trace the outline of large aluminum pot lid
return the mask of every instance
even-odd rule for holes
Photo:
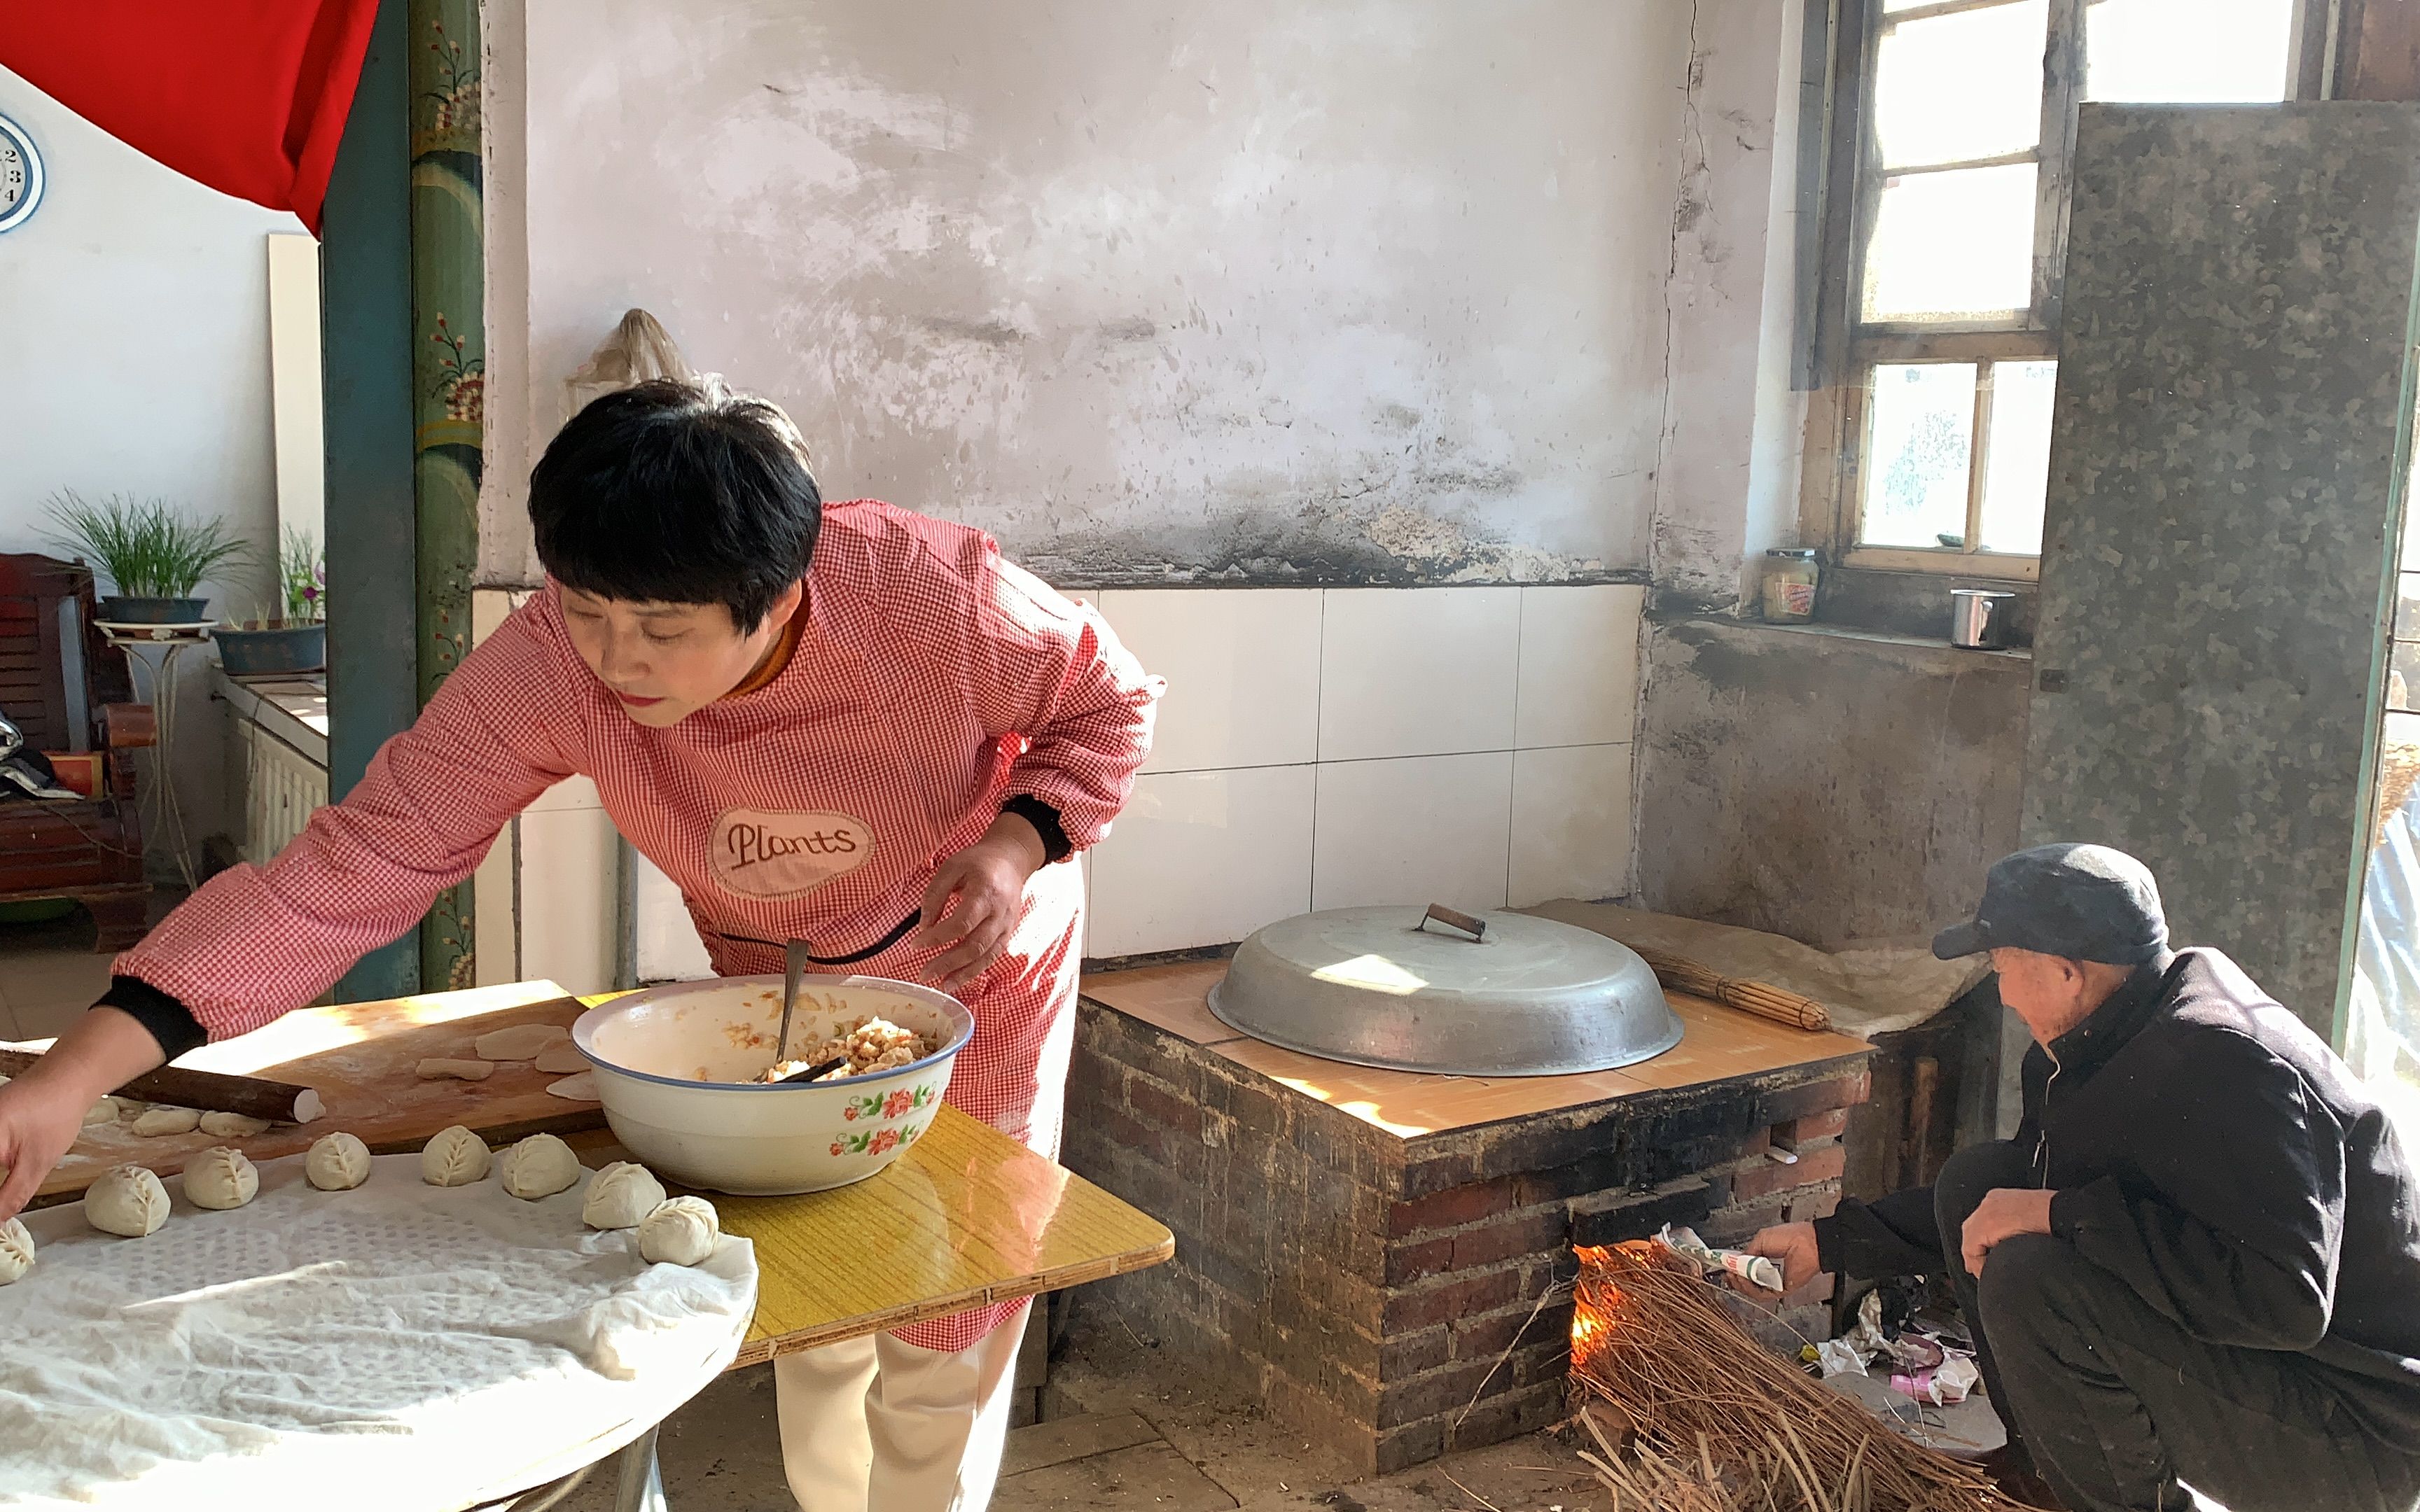
[[[1681,1027],[1651,969],[1636,953],[1613,939],[1566,923],[1502,911],[1470,917],[1435,906],[1404,905],[1324,911],[1281,920],[1247,938],[1209,1001],[1221,1021],[1258,1039],[1312,1055],[1371,1066],[1471,1074],[1555,1074],[1612,1069],[1657,1055],[1680,1041]]]

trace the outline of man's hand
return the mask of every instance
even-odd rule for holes
[[[139,1021],[115,1007],[96,1007],[24,1072],[0,1088],[0,1165],[7,1167],[6,1180],[0,1182],[0,1222],[17,1215],[79,1135],[84,1114],[102,1096],[162,1063],[160,1045]]]
[[[2045,1190],[2001,1188],[1989,1191],[1962,1226],[1961,1242],[1963,1262],[1970,1275],[1981,1274],[1989,1251],[2000,1242],[2022,1234],[2050,1234],[2050,1205],[2056,1193]]]
[[[1771,1227],[1758,1231],[1744,1247],[1750,1254],[1773,1259],[1781,1268],[1784,1291],[1794,1290],[1820,1272],[1818,1245],[1812,1223],[1797,1222]],[[1762,1290],[1741,1278],[1734,1280],[1739,1289],[1753,1294]]]
[[[952,993],[977,978],[998,959],[1021,916],[1025,883],[1047,859],[1041,837],[1029,821],[1016,814],[1002,814],[983,839],[941,864],[924,895],[922,926],[910,942],[917,948],[942,951],[922,969],[926,980]]]

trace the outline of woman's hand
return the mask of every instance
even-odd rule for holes
[[[25,1072],[0,1088],[0,1165],[7,1167],[6,1180],[0,1182],[0,1222],[18,1214],[76,1139],[85,1112],[104,1095],[162,1063],[161,1047],[140,1022],[116,1008],[96,1007]]]
[[[952,993],[981,975],[998,959],[1021,917],[1025,883],[1047,859],[1040,834],[1023,817],[1004,812],[980,841],[945,861],[933,878],[923,900],[922,927],[909,942],[918,949],[942,951],[922,969],[927,980]]]

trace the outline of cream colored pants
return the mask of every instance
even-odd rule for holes
[[[947,1352],[921,1349],[883,1333],[775,1359],[778,1412],[786,1477],[802,1512],[981,1512],[990,1502],[1007,1432],[1016,1360],[1029,1309],[1020,1306],[985,1337],[965,1350]]]

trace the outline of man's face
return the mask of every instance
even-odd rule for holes
[[[666,729],[739,685],[764,661],[802,597],[802,585],[794,583],[774,604],[755,630],[743,636],[724,605],[638,602],[607,598],[554,584],[569,636],[576,652],[637,724]]]
[[[1999,948],[1990,952],[2003,1003],[2027,1025],[2037,1041],[2046,1045],[2080,1024],[2131,976],[2131,967],[2086,963],[2014,948]]]

